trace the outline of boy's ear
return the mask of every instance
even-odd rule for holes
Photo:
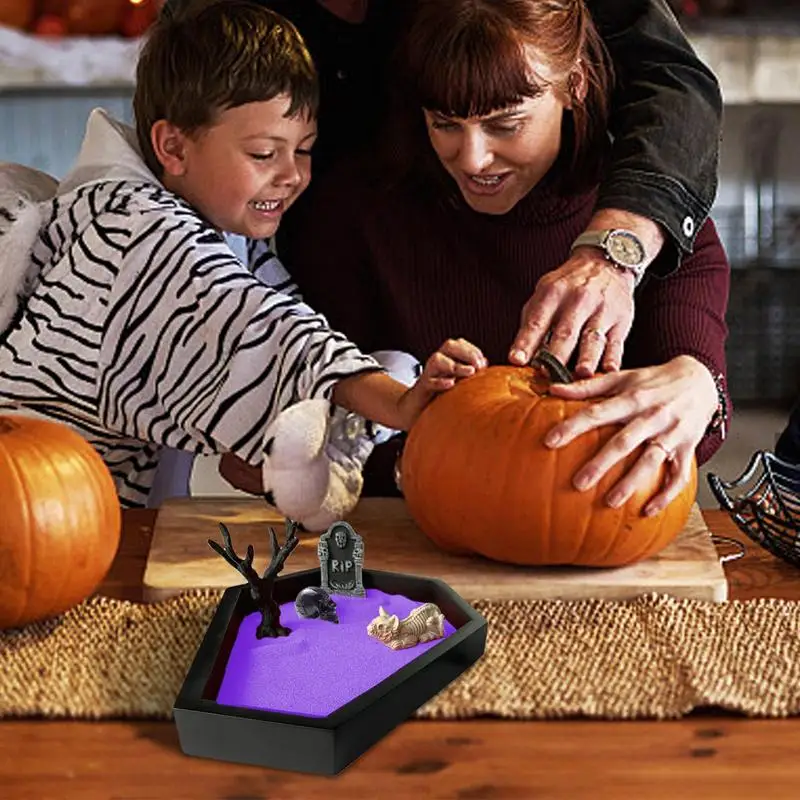
[[[186,136],[181,130],[171,123],[163,119],[155,122],[151,129],[151,145],[155,155],[162,166],[165,174],[175,177],[179,177],[185,174]]]

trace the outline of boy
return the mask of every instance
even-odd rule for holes
[[[145,504],[163,447],[198,453],[233,453],[254,467],[272,454],[282,413],[310,401],[317,416],[326,399],[391,428],[407,429],[433,396],[486,364],[478,349],[462,340],[448,342],[430,358],[419,381],[410,390],[393,379],[303,303],[266,285],[247,270],[224,242],[223,231],[261,240],[275,234],[283,214],[308,184],[317,104],[316,75],[297,30],[277,14],[244,0],[187,3],[179,12],[163,15],[152,30],[138,63],[135,95],[136,133],[97,110],[91,115],[79,158],[50,203],[13,210],[16,221],[4,238],[0,261],[25,244],[26,257],[1,266],[18,274],[20,301],[9,327],[0,336],[0,406],[43,414],[74,426],[97,448],[114,476],[123,506]],[[330,512],[303,505],[316,530],[339,517],[358,499],[361,467],[371,448],[369,438],[353,431],[332,442],[329,424],[315,444],[325,467],[324,482],[311,493]],[[280,509],[304,524],[300,515],[272,495]],[[30,219],[44,209],[31,243]]]

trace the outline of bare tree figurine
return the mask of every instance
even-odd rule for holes
[[[274,583],[286,560],[298,544],[299,540],[296,533],[298,526],[296,522],[286,519],[286,535],[284,544],[278,549],[277,539],[274,529],[269,527],[272,551],[271,561],[260,578],[252,565],[254,554],[254,546],[249,544],[245,558],[238,557],[233,548],[229,531],[224,524],[219,523],[224,543],[224,548],[212,539],[208,540],[209,545],[245,577],[250,587],[251,595],[262,615],[262,619],[256,631],[257,639],[288,636],[292,630],[280,624],[280,608],[273,598]]]

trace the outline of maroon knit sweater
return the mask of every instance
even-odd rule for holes
[[[504,364],[518,327],[522,308],[541,277],[566,261],[572,241],[584,230],[594,208],[595,191],[569,196],[560,194],[551,175],[505,215],[496,216],[474,212],[462,199],[446,200],[438,187],[400,183],[388,189],[352,163],[325,176],[306,203],[289,213],[281,257],[311,307],[327,316],[332,327],[341,330],[365,351],[396,349],[407,351],[423,362],[449,337],[463,337],[478,345],[492,364]],[[662,363],[682,354],[696,357],[716,373],[725,373],[726,310],[729,290],[729,263],[711,220],[700,230],[693,255],[684,258],[678,270],[663,278],[647,277],[636,291],[634,324],[625,346],[623,369]],[[388,494],[392,486],[390,467],[398,445],[390,443],[376,450],[366,470],[365,494]],[[723,442],[717,434],[704,437],[697,449],[698,463],[708,460]]]

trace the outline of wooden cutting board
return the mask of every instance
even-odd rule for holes
[[[503,565],[478,557],[453,556],[441,551],[424,536],[409,516],[402,499],[365,498],[347,520],[364,539],[365,567],[441,578],[468,601],[496,599],[571,599],[590,598],[621,600],[652,592],[720,602],[727,599],[727,582],[699,508],[695,504],[685,527],[677,539],[656,557],[634,565],[615,569],[559,568],[534,568]],[[240,574],[208,546],[208,538],[222,543],[218,522],[228,526],[237,555],[244,556],[248,544],[253,544],[255,552],[254,566],[261,573],[270,558],[269,526],[274,527],[280,545],[284,536],[284,518],[258,498],[196,497],[167,500],[159,511],[144,578],[145,599],[157,601],[191,588],[223,588],[245,582]],[[286,573],[318,567],[317,534],[300,533],[300,543],[285,565]]]

